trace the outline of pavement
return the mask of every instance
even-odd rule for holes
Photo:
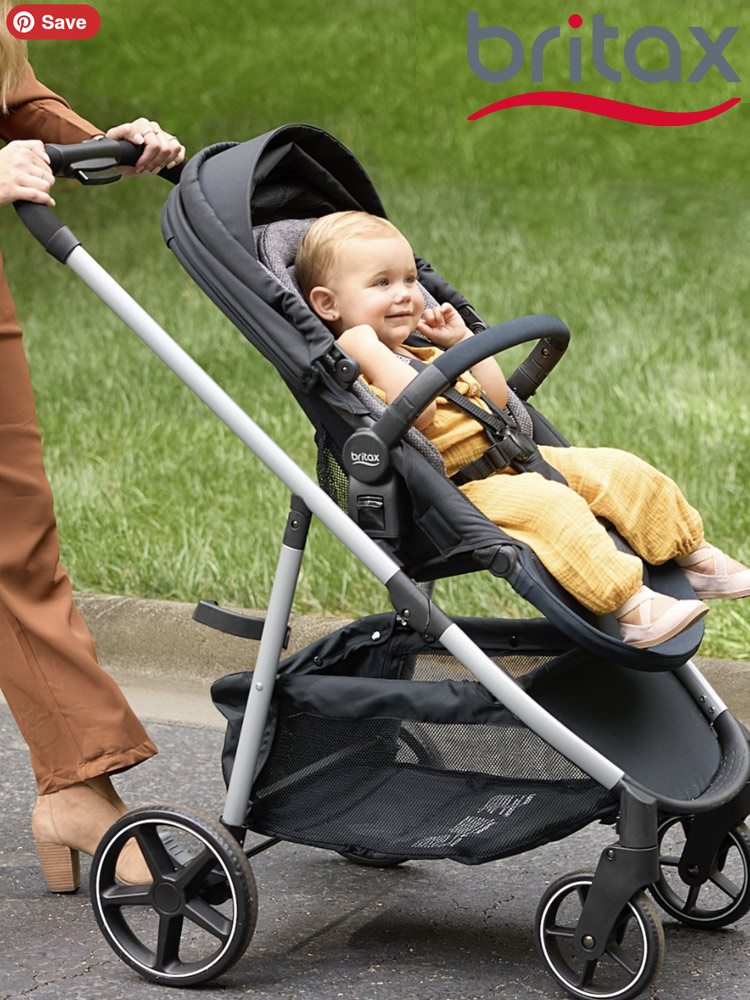
[[[507,859],[471,868],[448,861],[410,862],[388,871],[351,864],[334,853],[285,842],[252,858],[259,899],[258,927],[246,953],[227,973],[200,990],[202,1000],[238,995],[285,1000],[521,1000],[562,997],[534,951],[533,930],[537,904],[548,883],[574,870],[592,869],[602,849],[614,840],[611,828],[596,823],[562,841]],[[225,635],[192,622],[193,605],[79,593],[75,598],[94,636],[103,664],[118,680],[161,749],[158,757],[118,778],[118,788],[130,804],[177,802],[218,818],[225,794],[220,769],[223,721],[210,702],[208,687],[217,676],[252,667],[258,643]],[[98,930],[90,906],[87,887],[88,859],[82,857],[83,887],[75,895],[55,896],[47,893],[27,825],[35,794],[26,749],[6,706],[0,704],[0,1000],[83,1000],[87,998],[150,1000],[170,994],[140,978],[114,955]],[[643,996],[651,1000],[745,1000],[750,994],[750,919],[714,933],[697,932],[663,915],[667,952],[659,977]],[[698,659],[700,669],[743,722],[750,723],[750,663]],[[337,626],[342,620],[300,616],[293,619],[290,653]]]

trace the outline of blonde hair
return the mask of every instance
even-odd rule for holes
[[[17,83],[21,75],[26,59],[26,43],[12,36],[6,26],[7,15],[14,5],[13,0],[0,0],[0,15],[1,19],[0,28],[0,109],[4,115],[8,111],[7,100],[8,93]]]
[[[301,241],[295,259],[295,270],[297,281],[307,302],[310,292],[315,287],[325,283],[346,244],[361,240],[402,235],[396,227],[386,219],[361,211],[345,211],[322,216],[314,222]]]

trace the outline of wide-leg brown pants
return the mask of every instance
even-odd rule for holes
[[[112,678],[99,666],[91,636],[73,602],[71,583],[59,561],[59,545],[50,486],[45,473],[30,377],[11,295],[4,277],[0,257],[0,685],[28,747],[40,794],[52,792],[91,776],[123,770],[156,754],[156,749]]]

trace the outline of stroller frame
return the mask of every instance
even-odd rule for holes
[[[255,888],[247,858],[279,841],[273,837],[245,854],[241,849],[247,829],[246,819],[311,519],[315,515],[388,590],[393,607],[404,623],[444,647],[515,717],[619,800],[617,839],[602,852],[594,876],[578,892],[583,900],[571,943],[573,959],[562,956],[555,940],[556,910],[575,884],[564,879],[549,888],[537,913],[537,942],[548,972],[570,995],[585,998],[603,995],[592,985],[599,960],[611,951],[629,907],[660,880],[660,830],[666,818],[686,820],[686,843],[679,867],[681,880],[696,893],[712,877],[732,835],[750,869],[750,841],[731,833],[750,811],[750,755],[746,735],[721,699],[690,660],[671,670],[717,735],[723,761],[715,781],[699,797],[686,800],[655,793],[553,716],[507,674],[401,569],[398,563],[336,504],[82,247],[76,237],[46,207],[17,203],[22,221],[54,257],[71,268],[289,489],[291,500],[220,826],[169,806],[135,810],[117,822],[103,840],[91,867],[92,904],[106,940],[126,963],[151,981],[188,986],[214,978],[240,958],[253,934],[256,911]],[[161,941],[153,955],[119,918],[117,906],[149,905],[159,915],[160,935],[178,909],[183,919],[196,892],[203,904],[229,896],[239,915],[228,930],[211,930],[220,943],[204,961],[184,962]],[[127,144],[102,140],[95,147],[102,164],[91,162],[92,146],[46,146],[56,172],[78,177],[83,156],[87,173],[136,158],[140,151]],[[660,932],[644,937],[644,958],[626,971],[624,983],[607,995],[624,1000],[641,992],[657,972],[664,944]],[[114,877],[117,856],[130,837],[136,835],[154,875],[153,885],[130,890],[119,886]],[[690,906],[658,899],[676,918],[705,927],[721,926],[750,909],[750,870],[730,909],[693,919]],[[159,826],[193,834],[205,853],[188,861],[149,834]],[[231,632],[230,613],[216,608],[211,624]]]

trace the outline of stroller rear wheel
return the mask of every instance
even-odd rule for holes
[[[656,908],[642,891],[636,892],[620,913],[604,952],[599,959],[588,960],[579,954],[573,941],[584,903],[595,876],[587,871],[568,875],[558,880],[549,887],[540,901],[536,916],[537,946],[551,976],[572,996],[585,999],[629,1000],[639,995],[658,974],[665,948],[663,931]]]
[[[678,870],[692,817],[673,817],[659,826],[660,877],[651,888],[651,893],[665,911],[686,925],[706,929],[717,929],[738,921],[750,910],[750,829],[743,823],[729,830],[714,861],[708,880],[699,885],[688,885],[681,878]]]
[[[90,886],[95,915],[103,935],[117,955],[146,979],[176,986],[192,986],[215,978],[237,961],[246,950],[254,931],[257,914],[257,893],[252,869],[239,844],[219,822],[177,806],[159,806],[136,809],[117,821],[105,835],[92,862]],[[154,879],[149,885],[129,885],[117,880],[115,872],[118,856],[132,837],[138,843]]]

